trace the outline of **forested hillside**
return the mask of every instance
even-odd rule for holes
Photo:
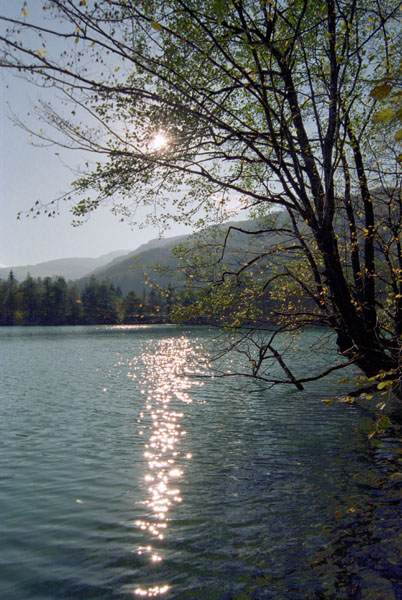
[[[111,264],[90,273],[98,279],[106,279],[122,290],[123,296],[132,291],[141,296],[154,286],[164,288],[170,285],[175,288],[182,289],[194,284],[194,277],[189,278],[186,258],[198,256],[196,262],[207,270],[220,262],[220,268],[227,267],[235,268],[254,255],[259,255],[277,243],[277,236],[281,235],[280,230],[286,217],[284,212],[278,212],[269,216],[270,225],[276,229],[274,235],[269,230],[263,236],[241,234],[237,229],[244,229],[251,232],[258,231],[263,224],[262,220],[237,221],[209,227],[196,234],[174,237],[161,240],[153,240],[148,244],[142,246],[122,260],[117,259]],[[202,276],[198,273],[196,283],[205,283]],[[219,261],[225,245],[225,261]],[[230,232],[227,237],[229,227],[235,227]],[[89,281],[87,276],[82,282]]]

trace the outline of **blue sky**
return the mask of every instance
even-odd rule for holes
[[[9,73],[0,73],[0,137],[1,142],[0,165],[0,265],[13,266],[38,263],[57,258],[84,256],[95,257],[117,249],[133,250],[143,243],[158,236],[158,230],[150,228],[142,229],[130,227],[129,223],[122,223],[105,208],[98,211],[82,227],[74,228],[71,224],[72,216],[67,205],[61,206],[61,215],[52,220],[44,215],[36,219],[24,218],[17,220],[16,216],[19,211],[29,210],[36,200],[46,203],[67,190],[74,176],[69,167],[78,166],[81,157],[74,152],[62,151],[55,147],[45,148],[35,147],[30,136],[11,121],[13,112],[23,121],[27,119],[27,114],[37,102],[41,94],[44,98],[46,93]],[[23,5],[22,1],[0,0],[0,14],[19,14]],[[29,15],[41,8],[41,1],[33,0],[26,5]],[[165,235],[176,235],[189,231],[177,226]]]

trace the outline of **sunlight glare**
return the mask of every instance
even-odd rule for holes
[[[169,144],[169,140],[167,135],[161,131],[158,131],[154,136],[151,141],[150,148],[154,151],[161,151],[167,148],[168,144]]]

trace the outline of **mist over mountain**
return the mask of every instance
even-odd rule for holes
[[[95,269],[102,267],[118,257],[127,255],[128,250],[117,250],[95,258],[86,257],[84,258],[66,258],[47,261],[42,263],[20,266],[0,267],[0,278],[5,280],[8,276],[11,269],[15,277],[19,281],[24,280],[29,273],[33,277],[52,277],[59,276],[63,277],[67,280],[73,280],[81,278]]]
[[[183,244],[195,248],[206,260],[223,244],[229,226],[253,232],[259,230],[261,225],[256,219],[213,225],[200,232],[160,239],[153,239],[131,251],[118,250],[95,258],[75,258],[59,259],[33,265],[0,268],[0,279],[6,279],[12,269],[15,278],[21,282],[30,274],[34,278],[63,276],[66,280],[75,280],[80,288],[84,287],[93,276],[100,281],[104,280],[121,289],[124,296],[132,290],[139,296],[150,292],[153,286],[165,288],[169,285],[176,287],[181,286],[178,270],[179,261],[172,251],[175,246]],[[269,247],[273,240],[272,233],[253,235],[247,235],[233,229],[226,240],[225,264],[234,268],[255,254],[260,254],[262,249]],[[271,216],[279,227],[284,219],[284,213],[277,213]]]
[[[124,257],[119,257],[108,264],[96,269],[82,279],[78,284],[83,285],[93,276],[100,280],[106,280],[112,283],[115,287],[119,287],[124,295],[133,290],[140,297],[146,289],[149,292],[153,285],[165,287],[171,284],[175,285],[174,276],[178,261],[171,250],[178,244],[185,243],[190,236],[183,235],[170,238],[152,240],[129,253]]]
[[[179,265],[179,260],[173,252],[174,247],[182,244],[195,249],[206,261],[219,247],[221,250],[227,231],[230,226],[252,232],[258,231],[261,225],[257,220],[248,220],[227,223],[211,226],[200,232],[176,237],[152,240],[128,254],[125,258],[119,257],[112,262],[95,270],[80,281],[79,286],[86,285],[91,275],[101,280],[107,280],[115,286],[120,288],[124,296],[130,291],[134,291],[140,297],[145,293],[149,293],[153,286],[165,288],[169,285],[180,288],[184,285],[180,278]],[[226,240],[225,265],[236,268],[253,255],[258,255],[273,243],[272,233],[253,235],[248,235],[233,229]],[[272,217],[278,227],[285,219],[284,213],[277,213]]]

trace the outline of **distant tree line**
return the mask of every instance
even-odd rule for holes
[[[29,275],[21,283],[16,280],[11,270],[7,280],[0,280],[0,326],[25,325],[74,325],[150,323],[169,322],[172,310],[173,302],[176,296],[173,288],[162,289],[153,287],[143,293],[141,298],[132,290],[123,298],[120,288],[107,281],[99,281],[93,276],[82,287],[73,282],[67,282],[62,276],[39,278],[34,278]]]

